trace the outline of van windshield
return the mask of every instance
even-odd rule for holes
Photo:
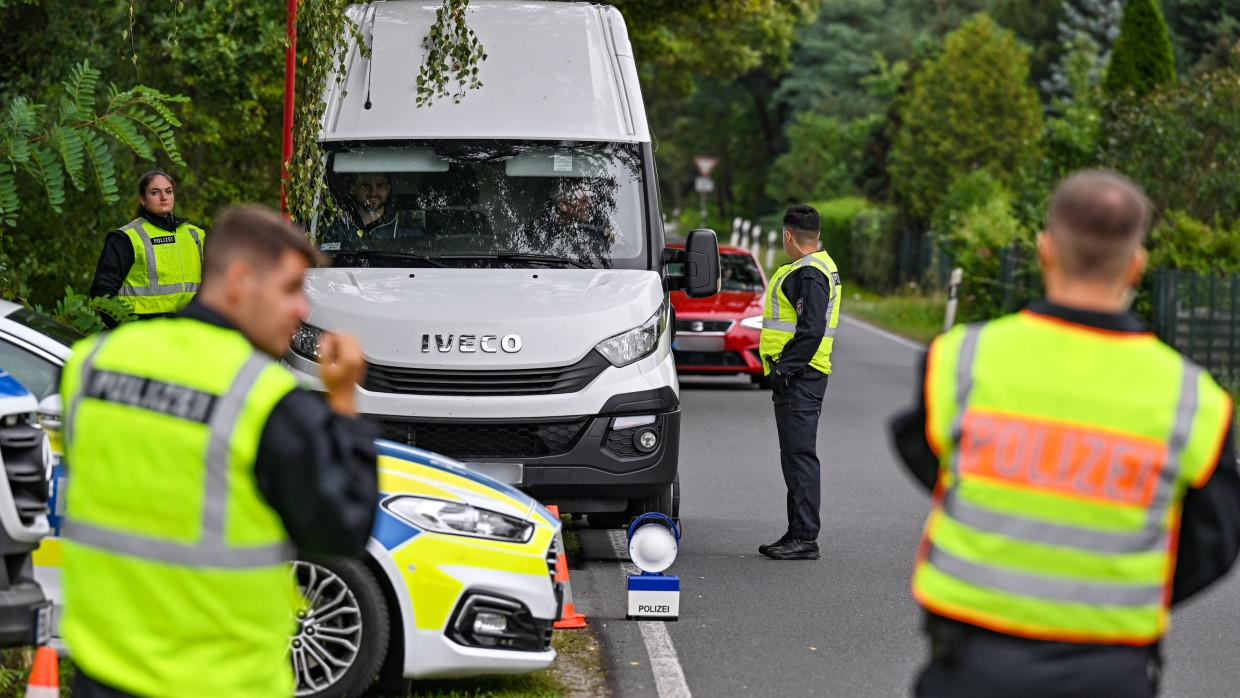
[[[317,242],[338,267],[386,267],[437,266],[470,268],[557,267],[613,268],[644,264],[646,237],[640,148],[634,144],[447,140],[443,141],[356,146],[330,154],[326,182],[340,214],[330,219],[320,216],[313,227]]]

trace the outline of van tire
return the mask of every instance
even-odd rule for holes
[[[387,604],[383,591],[372,573],[362,561],[335,557],[313,557],[294,561],[293,574],[303,594],[311,603],[298,620],[298,628],[291,643],[295,682],[295,694],[298,698],[359,697],[375,682],[390,639],[390,623]],[[324,630],[331,631],[331,636],[349,641],[357,647],[351,652],[339,643],[328,645],[332,659],[347,664],[342,670],[326,671],[324,662],[318,659],[326,646],[315,642],[315,634],[322,635]],[[333,613],[333,617],[315,621],[316,612]],[[360,631],[348,631],[355,624],[360,624]]]
[[[655,512],[663,514],[673,519],[677,526],[680,527],[680,493],[679,474],[677,473],[672,482],[660,493],[637,500],[630,500],[627,514],[629,523],[634,518],[646,513]]]
[[[750,382],[756,386],[760,390],[770,390],[771,386],[771,381],[770,376],[759,374],[750,374]]]

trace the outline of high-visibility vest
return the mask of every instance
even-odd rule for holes
[[[293,375],[256,349],[238,332],[186,318],[170,318],[129,325],[77,342],[62,378],[68,476],[62,574],[64,609],[60,630],[78,666],[98,681],[141,696],[264,697],[293,695],[293,676],[287,652],[299,599],[287,562],[293,554],[282,521],[260,494],[253,471],[260,438],[273,406],[296,386]]]
[[[135,261],[127,274],[117,295],[138,315],[172,313],[183,309],[199,289],[202,275],[202,230],[183,222],[174,232],[169,232],[140,217],[119,230],[129,238],[133,249]]]
[[[808,365],[825,374],[831,373],[830,355],[839,317],[841,284],[837,266],[826,251],[818,251],[779,268],[772,277],[766,290],[759,350],[763,361],[764,373],[769,375],[771,371],[771,360],[778,361],[784,347],[795,334],[798,314],[796,306],[783,293],[782,284],[788,275],[801,268],[809,268],[822,273],[826,278],[830,292],[828,305],[826,310],[827,328],[819,347]]]
[[[1232,402],[1206,372],[1147,333],[1117,333],[1097,330],[1026,311],[984,324],[959,327],[933,341],[928,355],[925,385],[928,441],[942,464],[913,579],[913,596],[932,613],[1008,634],[1047,640],[1143,645],[1155,642],[1166,629],[1181,499],[1186,488],[1201,486],[1211,476],[1231,419]]]

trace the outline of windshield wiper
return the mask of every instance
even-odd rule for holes
[[[429,265],[442,268],[447,266],[436,259],[425,255],[408,252],[370,249],[354,249],[352,250],[327,250],[333,257],[354,255],[362,258],[381,257],[387,257],[405,260],[415,260],[424,262]]]
[[[556,263],[568,265],[583,269],[589,269],[590,267],[578,261],[561,256],[523,253],[487,253],[485,254],[463,254],[441,255],[440,260],[487,260],[491,259],[505,261]]]

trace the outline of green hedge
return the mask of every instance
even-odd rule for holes
[[[853,277],[854,267],[852,247],[852,233],[854,221],[859,213],[874,208],[870,202],[860,197],[844,197],[809,204],[818,211],[821,223],[821,239],[824,248],[836,263],[843,278],[848,279]]]

